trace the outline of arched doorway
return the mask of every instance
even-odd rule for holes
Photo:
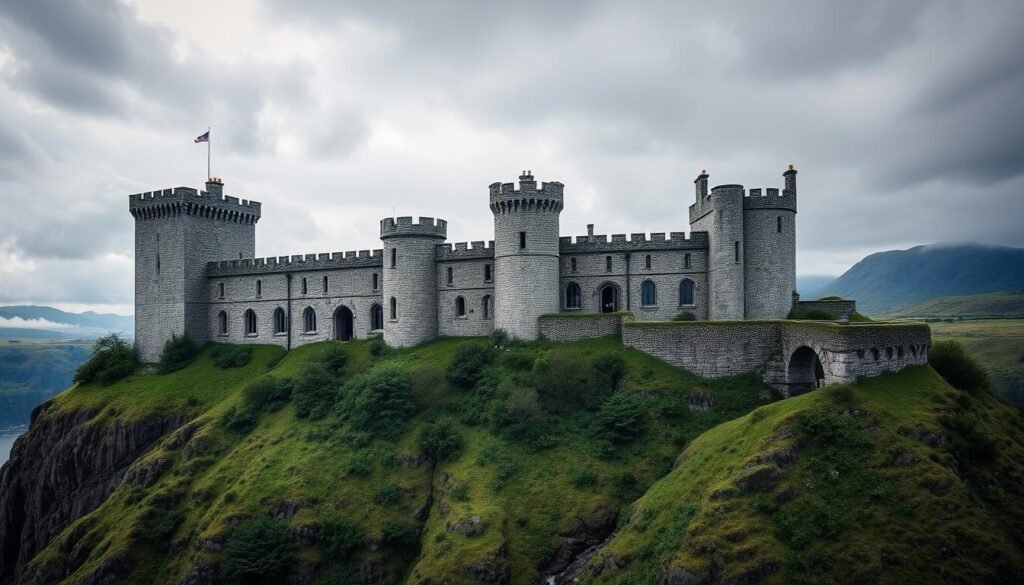
[[[335,340],[342,341],[346,341],[352,339],[353,335],[353,315],[350,309],[345,306],[341,306],[335,311],[334,318],[334,324]]]
[[[816,352],[808,346],[801,346],[794,352],[789,361],[787,369],[787,384],[790,396],[795,396],[822,387],[824,380],[824,373],[822,364]]]
[[[600,312],[605,313],[611,313],[619,311],[619,292],[618,287],[613,284],[605,284],[600,290],[600,298],[601,302],[600,307]]]

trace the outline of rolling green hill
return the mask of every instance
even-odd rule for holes
[[[994,292],[1024,290],[1024,249],[973,244],[939,244],[870,254],[834,281],[819,291],[820,296],[837,296],[858,301],[858,311],[870,315],[888,314],[933,298]]]
[[[490,353],[484,340],[440,340],[409,350],[383,351],[374,343],[318,344],[285,353],[278,348],[256,346],[246,366],[219,369],[208,347],[192,365],[172,374],[135,375],[109,386],[79,385],[45,405],[0,477],[0,584],[17,574],[23,583],[159,583],[283,582],[290,577],[314,583],[536,583],[546,576],[600,583],[839,582],[1018,582],[1024,572],[1021,528],[1024,523],[1024,426],[1018,412],[986,393],[971,395],[952,389],[927,366],[776,402],[756,375],[705,380],[606,338],[571,344],[532,343]],[[75,469],[54,479],[52,469]]]
[[[1015,292],[1001,292],[973,295],[942,297],[930,300],[901,309],[893,316],[898,317],[931,318],[962,318],[966,319],[995,318],[1012,318],[1019,319],[1024,318],[1024,290]]]

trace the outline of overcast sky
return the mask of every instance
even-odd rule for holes
[[[378,221],[393,213],[447,218],[450,242],[493,238],[486,185],[514,180],[522,168],[567,185],[560,231],[573,236],[594,222],[598,233],[686,231],[695,174],[706,168],[714,183],[780,188],[786,163],[799,168],[798,273],[837,275],[869,252],[956,240],[1024,246],[1024,2],[835,1],[751,2],[444,2],[301,0],[135,0],[2,0],[0,16],[0,304],[23,302],[131,313],[133,248],[127,194],[182,185],[201,188],[206,173],[206,147],[192,140],[212,125],[213,174],[224,178],[226,193],[264,202],[257,232],[258,256],[379,248]]]

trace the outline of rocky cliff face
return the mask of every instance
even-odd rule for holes
[[[0,585],[17,583],[27,563],[57,535],[76,520],[96,509],[118,486],[131,463],[151,448],[163,435],[187,422],[187,416],[180,413],[157,415],[126,421],[116,417],[106,417],[96,408],[64,412],[56,408],[51,400],[33,410],[30,430],[15,443],[10,459],[0,470]]]

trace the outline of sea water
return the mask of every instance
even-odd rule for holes
[[[27,430],[27,426],[22,425],[6,428],[0,428],[0,466],[8,460],[11,449],[16,439]]]

